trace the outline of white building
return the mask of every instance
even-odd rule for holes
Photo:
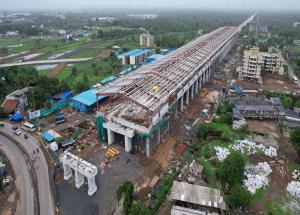
[[[260,52],[258,47],[254,47],[249,50],[244,51],[243,64],[239,69],[239,79],[242,80],[254,82],[262,84],[263,83],[262,78],[262,74],[263,72],[272,73],[278,73],[282,75],[284,71],[283,64],[283,59],[281,55],[277,53],[273,53],[271,48],[270,47],[268,52]]]
[[[154,36],[149,34],[141,34],[140,37],[140,46],[142,47],[149,48],[153,47],[151,48],[155,47],[154,40]]]

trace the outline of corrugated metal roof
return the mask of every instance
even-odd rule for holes
[[[7,99],[3,102],[2,107],[9,113],[13,112],[16,108],[17,104],[17,100],[15,99]]]
[[[142,50],[138,52],[132,54],[129,56],[134,56],[134,57],[146,54],[150,52],[152,50],[150,49],[145,49],[143,50]]]
[[[119,57],[122,56],[129,56],[137,52],[139,52],[143,50],[141,49],[133,49],[135,50],[131,50],[131,51],[120,54]]]
[[[173,200],[177,200],[181,201],[205,206],[214,208],[218,208],[222,210],[226,210],[226,206],[222,196],[220,195],[220,191],[218,190],[202,186],[194,185],[183,182],[174,181],[173,184],[171,192],[170,197]]]
[[[99,95],[110,95],[115,94],[120,95],[138,105],[152,112],[156,112],[169,101],[170,97],[175,95],[178,91],[182,89],[184,85],[194,78],[201,68],[203,71],[206,65],[218,55],[218,51],[228,43],[238,32],[238,28],[234,27],[222,27],[208,34],[204,35],[185,45],[175,51],[156,61],[151,64],[145,65],[125,76],[123,76],[112,82],[106,85],[100,90]]]
[[[103,84],[103,85],[108,83],[116,79],[116,77],[115,76],[111,76],[99,82],[102,84]]]
[[[236,108],[241,111],[273,111],[276,109],[271,105],[236,105]]]
[[[97,102],[96,99],[96,94],[98,91],[94,89],[90,89],[90,90],[85,91],[73,97],[72,100],[74,100],[79,102],[85,105],[90,106],[96,103]],[[99,102],[101,100],[107,97],[105,96],[99,96],[98,99]]]
[[[52,135],[47,132],[44,132],[42,135],[43,138],[49,142],[53,141],[55,139]]]

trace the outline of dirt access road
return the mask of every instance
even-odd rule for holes
[[[140,187],[145,187],[152,177],[156,175],[160,175],[164,169],[166,169],[172,154],[175,146],[182,143],[189,145],[190,144],[198,141],[197,132],[198,123],[205,122],[201,115],[201,111],[207,103],[207,99],[200,97],[200,93],[197,97],[196,95],[192,101],[191,99],[189,106],[184,106],[184,111],[178,114],[179,118],[176,122],[175,128],[171,130],[167,137],[164,138],[162,143],[158,146],[154,154],[151,158],[146,158],[145,156],[141,156],[140,161],[141,165],[146,167],[138,177],[139,179],[137,180]],[[185,125],[193,126],[189,131]],[[209,83],[205,86],[213,86]],[[209,90],[215,90],[215,88]],[[218,88],[219,86],[215,86]]]
[[[48,73],[47,77],[50,78],[56,77],[59,73],[63,71],[63,70],[67,64],[68,63],[62,63],[58,64],[50,73]]]

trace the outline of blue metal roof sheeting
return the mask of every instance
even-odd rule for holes
[[[143,49],[145,50],[142,50],[138,52],[132,54],[129,56],[134,56],[134,57],[143,55],[148,53],[152,50],[148,49]]]
[[[96,96],[97,90],[93,89],[89,89],[91,90],[88,90],[77,95],[72,98],[72,100],[78,101],[79,102],[85,105],[90,106],[91,106],[97,102],[96,100]],[[99,96],[98,99],[99,102],[101,100],[107,97],[105,96]]]
[[[135,49],[121,54],[118,56],[129,56],[137,52],[139,52],[143,50],[141,49]]]
[[[116,79],[116,77],[115,76],[111,76],[99,82],[102,84],[103,84],[103,85],[108,83]]]
[[[44,132],[42,135],[42,136],[46,141],[51,142],[55,139],[52,135],[47,132]]]
[[[124,75],[132,71],[133,70],[130,66],[130,68],[124,70],[119,73],[120,75]]]

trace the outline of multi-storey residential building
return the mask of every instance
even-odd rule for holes
[[[141,34],[140,37],[140,46],[142,47],[151,48],[155,47],[154,40],[154,36],[149,34]]]
[[[283,74],[284,70],[283,65],[283,59],[281,55],[277,53],[273,53],[271,48],[269,48],[268,52],[260,52],[258,47],[254,47],[249,50],[244,51],[243,65],[242,66],[239,70],[239,79],[241,80],[250,81],[263,84],[262,78],[262,74],[263,72],[272,73],[276,73]]]

